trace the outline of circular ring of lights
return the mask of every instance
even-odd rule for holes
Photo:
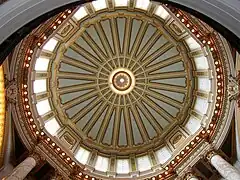
[[[219,120],[223,111],[223,105],[224,107],[223,99],[223,95],[225,95],[224,67],[221,59],[218,59],[218,47],[215,43],[214,37],[208,39],[202,34],[201,34],[193,24],[186,22],[187,17],[180,11],[174,11],[177,18],[181,19],[185,19],[184,24],[204,45],[208,47],[212,53],[214,60],[215,67],[217,80],[216,81],[218,85],[216,91],[215,107],[213,115],[211,121],[207,124],[205,129],[201,130],[189,144],[187,144],[179,154],[172,158],[170,163],[164,164],[165,170],[158,175],[153,177],[155,179],[162,179],[166,178],[170,176],[174,173],[173,170],[184,159],[197,145],[197,144],[202,142],[203,140],[211,138],[214,134],[217,127],[218,120]],[[25,60],[23,64],[24,76],[21,81],[22,97],[22,102],[24,106],[25,115],[28,124],[35,137],[39,138],[43,142],[49,145],[59,156],[61,158],[72,168],[78,166],[75,161],[71,156],[67,155],[70,152],[64,152],[61,147],[61,146],[54,142],[53,138],[45,132],[40,130],[35,120],[34,113],[28,107],[33,105],[31,105],[29,96],[31,93],[27,84],[28,80],[26,77],[29,73],[29,69],[33,55],[39,47],[41,48],[47,38],[45,33],[38,40],[31,43],[29,47],[26,51]],[[53,31],[58,28],[58,27],[71,12],[71,10],[60,15],[58,19],[55,23],[51,25]],[[80,178],[86,176],[88,178],[92,178],[84,173],[83,169],[75,176]]]

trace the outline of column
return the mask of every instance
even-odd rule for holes
[[[221,176],[227,180],[240,180],[240,173],[235,167],[230,164],[219,155],[215,152],[214,151],[210,151],[207,155],[207,158],[208,160],[211,164],[221,175]]]
[[[4,180],[23,180],[28,174],[39,162],[41,158],[40,157],[38,154],[33,154],[28,157],[16,167],[12,170],[14,171]]]
[[[187,173],[184,179],[185,180],[199,180],[199,178],[194,175],[194,174],[190,172],[188,173]]]

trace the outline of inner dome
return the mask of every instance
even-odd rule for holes
[[[189,51],[186,43],[182,40],[178,42],[173,35],[162,29],[163,23],[157,16],[150,17],[139,10],[132,12],[123,8],[119,8],[114,11],[110,12],[106,9],[96,13],[94,17],[90,19],[86,16],[81,19],[79,29],[73,29],[72,35],[62,40],[65,44],[59,44],[56,49],[56,56],[51,67],[53,67],[52,75],[49,79],[49,84],[57,84],[49,89],[53,92],[51,100],[59,115],[58,118],[62,123],[67,122],[70,126],[81,139],[87,139],[82,143],[88,147],[97,149],[103,153],[116,153],[120,155],[143,152],[152,147],[163,144],[162,138],[178,124],[184,122],[190,107],[189,100],[193,93],[194,87],[193,73],[189,70],[194,67],[190,57],[183,55]],[[81,7],[72,18],[75,22],[77,14],[83,11]],[[125,83],[120,83],[121,77],[125,78]],[[122,84],[126,84],[123,87],[117,86]]]

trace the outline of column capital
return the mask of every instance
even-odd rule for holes
[[[206,156],[206,159],[210,162],[213,156],[214,156],[218,154],[215,150],[211,149],[211,150],[207,152],[205,158]]]
[[[185,180],[194,180],[198,179],[193,170],[192,167],[189,166],[185,172],[185,174],[183,178]]]
[[[29,157],[32,157],[36,162],[36,166],[40,165],[44,160],[45,162],[45,158],[38,152],[37,153],[34,149],[34,151],[30,153]]]
[[[191,172],[187,172],[189,173],[186,173],[185,177],[184,175],[184,180],[197,180],[198,179],[195,175],[195,174]]]

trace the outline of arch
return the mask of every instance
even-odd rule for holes
[[[0,47],[1,51],[0,56],[0,63],[2,63],[5,58],[9,53],[23,37],[27,35],[31,30],[42,22],[55,14],[59,12],[67,6],[75,4],[75,5],[80,4],[87,2],[87,0],[60,0],[56,1],[48,0],[9,0],[0,6]],[[218,26],[222,24],[224,28],[222,31],[223,35],[226,29],[228,29],[230,33],[226,33],[225,36],[232,43],[240,50],[240,47],[237,42],[240,38],[240,1],[236,0],[200,0],[196,1],[182,0],[170,0],[168,1],[156,0],[169,3],[175,3],[190,10],[190,12],[195,11],[200,13],[200,16],[204,15],[216,21]],[[195,15],[199,15],[196,12]],[[227,37],[229,35],[230,38]]]

